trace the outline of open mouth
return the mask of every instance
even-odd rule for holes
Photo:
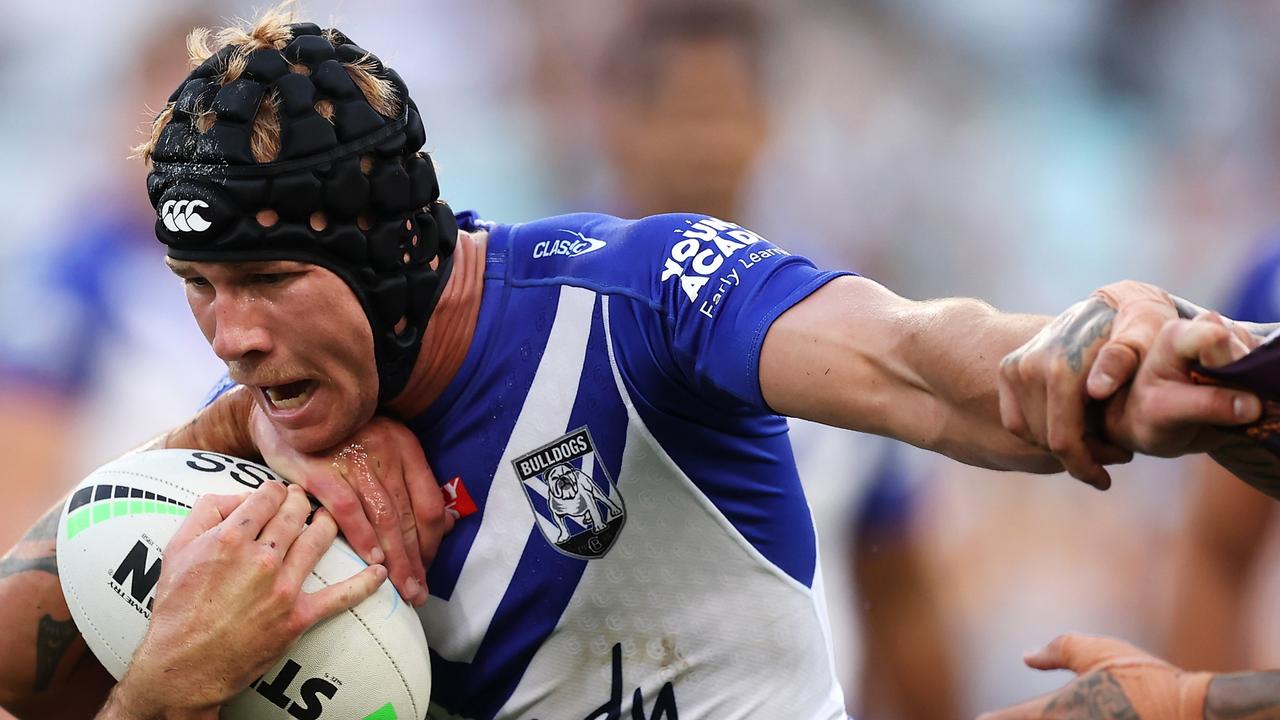
[[[270,386],[262,386],[261,388],[268,401],[274,408],[282,410],[291,410],[301,408],[311,396],[317,383],[310,380],[301,380],[280,385]]]

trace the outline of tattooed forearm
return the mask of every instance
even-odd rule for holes
[[[1107,670],[1082,676],[1051,700],[1044,708],[1043,715],[1054,718],[1088,720],[1141,720],[1118,681]]]
[[[72,620],[59,621],[47,614],[40,619],[37,640],[37,664],[34,688],[35,692],[42,692],[48,688],[63,657],[74,641],[80,634]]]
[[[0,560],[0,580],[22,572],[35,571],[44,572],[57,576],[58,572],[56,558],[52,556],[30,558],[18,558],[6,557]]]
[[[1210,682],[1204,713],[1205,720],[1273,720],[1280,717],[1280,671],[1239,673],[1217,676]]]
[[[61,512],[61,504],[46,513],[37,523],[22,539],[19,543],[46,541],[55,541]]]
[[[0,580],[22,572],[37,571],[58,575],[54,550],[61,506],[51,510],[23,537],[12,551],[0,559]]]

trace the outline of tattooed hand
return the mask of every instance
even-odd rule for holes
[[[1110,476],[1103,466],[1129,460],[1131,453],[1090,432],[1086,425],[1086,408],[1090,400],[1104,400],[1132,378],[1164,322],[1179,316],[1171,298],[1157,287],[1125,280],[1099,289],[1089,298],[1069,308],[1026,343],[1003,359],[998,379],[1001,420],[1006,429],[1026,441],[1051,452],[1071,475],[1103,490],[1110,486]]]
[[[34,526],[0,561],[0,704],[18,717],[90,718],[114,682],[89,651],[71,619],[58,578],[55,541],[61,507],[60,503]]]
[[[978,720],[1202,720],[1205,716],[1205,700],[1211,677],[1209,673],[1187,673],[1122,641],[1106,638],[1069,634],[1057,638],[1042,650],[1030,654],[1024,659],[1028,666],[1041,670],[1069,669],[1079,676],[1058,691],[1014,707],[982,715]]]

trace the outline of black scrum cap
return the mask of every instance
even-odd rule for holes
[[[441,200],[433,165],[421,148],[426,138],[421,118],[400,76],[339,32],[302,22],[289,26],[293,36],[283,49],[265,48],[247,53],[244,73],[224,85],[219,78],[236,49],[226,46],[195,69],[171,96],[175,111],[156,142],[147,192],[157,213],[156,234],[173,259],[196,261],[296,260],[324,266],[345,280],[360,301],[372,328],[381,402],[389,401],[404,388],[419,352],[425,328],[451,270],[458,229],[452,210]],[[259,164],[250,151],[251,128],[262,98],[274,90],[281,133],[278,160]],[[401,114],[392,120],[376,112],[342,64],[359,62],[393,85],[400,99]],[[264,208],[278,212],[279,222],[263,228],[254,217]],[[330,120],[320,115],[314,106],[327,99],[334,109]],[[325,228],[314,231],[309,220],[317,212],[325,213]],[[200,132],[196,119],[212,110],[212,125]],[[291,66],[304,66],[310,73],[295,72]]]

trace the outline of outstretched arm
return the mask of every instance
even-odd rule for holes
[[[1110,369],[1110,381],[1117,386],[1127,381],[1163,326],[1177,315],[1163,291],[1133,282],[1109,286],[1055,318],[1004,314],[977,300],[909,301],[864,278],[836,278],[780,317],[766,335],[760,363],[760,382],[766,401],[778,412],[900,439],[978,466],[1052,473],[1064,469],[1096,486],[1106,487],[1110,481],[1102,465],[1126,460],[1136,432],[1155,432],[1135,421],[1128,425],[1130,444],[1113,445],[1085,433],[1086,383],[1095,384],[1090,371]],[[1161,410],[1203,423],[1228,424],[1252,421],[1258,416],[1256,397],[1243,415],[1235,415],[1233,400],[1246,394],[1222,388],[1195,387],[1177,395],[1189,404]]]
[[[768,330],[761,354],[760,379],[765,401],[779,413],[895,438],[942,453],[968,463],[992,468],[1055,472],[1063,467],[1048,453],[1007,432],[1000,423],[996,373],[1000,359],[1026,341],[1048,322],[1048,318],[1002,314],[978,300],[960,299],[912,302],[863,277],[837,278],[780,316]]]

